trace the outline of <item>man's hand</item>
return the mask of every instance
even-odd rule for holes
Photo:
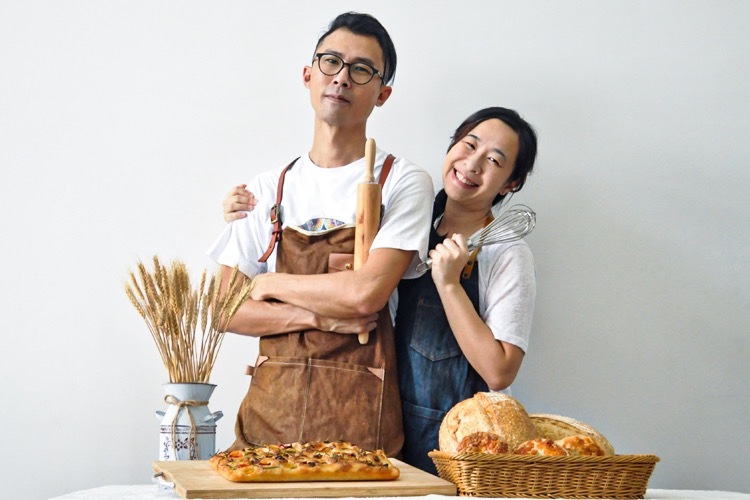
[[[250,294],[250,299],[258,301],[266,300],[272,298],[265,293],[263,283],[269,281],[267,280],[272,279],[273,273],[266,273],[257,275],[252,278],[252,284]]]
[[[320,330],[334,333],[345,334],[355,334],[369,332],[375,329],[377,325],[378,313],[355,318],[334,318],[317,315]]]
[[[255,207],[257,201],[253,194],[246,189],[247,184],[241,184],[233,188],[227,195],[223,203],[223,213],[225,221],[229,222],[247,217],[246,211],[252,211]]]

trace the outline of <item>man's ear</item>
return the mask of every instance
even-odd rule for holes
[[[303,69],[303,83],[306,88],[309,88],[311,78],[311,74],[312,68],[309,66],[305,66]]]
[[[390,96],[392,92],[392,87],[386,85],[382,85],[376,102],[376,106],[381,106],[387,101]]]

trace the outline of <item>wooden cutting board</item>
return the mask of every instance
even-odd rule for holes
[[[457,491],[454,484],[420,470],[398,460],[391,459],[392,463],[400,470],[400,478],[389,481],[332,481],[310,482],[238,483],[227,480],[214,471],[206,461],[155,461],[152,465],[155,473],[163,473],[163,479],[174,484],[175,492],[183,498],[275,498],[290,497],[295,498],[412,496],[433,494],[446,495],[456,495]]]

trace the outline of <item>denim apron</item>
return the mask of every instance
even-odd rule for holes
[[[235,427],[236,440],[231,449],[242,449],[252,444],[269,443],[289,443],[297,441],[338,440],[349,441],[367,449],[383,449],[388,456],[397,456],[403,443],[402,415],[397,381],[395,346],[388,305],[379,313],[377,326],[366,345],[359,345],[358,336],[311,330],[260,337],[258,358],[254,367],[248,368],[252,378],[248,392],[241,404]],[[268,249],[277,251],[277,271],[295,274],[318,274],[345,271],[352,268],[354,243],[354,227],[341,227],[323,234],[309,235],[288,227],[281,229],[280,212],[284,175],[294,162],[286,168],[279,181],[276,209],[272,209],[271,219],[278,232]],[[381,173],[381,187],[390,168],[387,162]]]
[[[451,330],[430,270],[418,279],[403,279],[399,285],[399,304],[395,328],[399,381],[402,403],[405,440],[402,450],[402,459],[407,463],[427,472],[437,475],[437,470],[427,453],[438,448],[439,427],[446,413],[458,402],[490,389],[464,356]],[[468,278],[462,278],[461,284],[478,312],[478,266],[474,265]],[[444,240],[433,227],[430,234],[430,250]]]

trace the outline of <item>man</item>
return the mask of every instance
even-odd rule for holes
[[[229,225],[208,253],[221,265],[226,278],[234,265],[254,280],[253,297],[242,306],[228,327],[231,332],[260,337],[260,354],[252,373],[251,385],[237,417],[235,449],[254,443],[323,440],[348,440],[366,448],[383,448],[389,456],[397,455],[404,441],[392,326],[395,308],[394,289],[415,260],[426,252],[433,189],[429,174],[404,159],[389,160],[385,152],[377,150],[374,175],[382,184],[384,208],[381,225],[366,263],[356,271],[351,270],[357,185],[363,178],[367,119],[375,107],[383,105],[391,95],[396,63],[395,48],[386,30],[373,16],[349,12],[335,18],[316,46],[311,64],[303,69],[303,82],[309,93],[316,120],[311,151],[286,167],[260,174],[248,187],[259,199],[255,211]],[[360,346],[356,333],[371,331],[368,344]]]

